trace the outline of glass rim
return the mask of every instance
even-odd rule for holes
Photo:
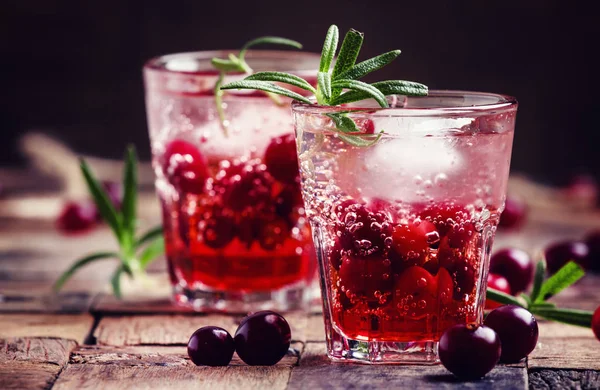
[[[209,50],[197,51],[179,52],[161,55],[150,58],[144,63],[143,67],[144,71],[153,71],[162,72],[170,74],[197,75],[200,70],[172,69],[168,69],[165,65],[170,61],[176,59],[190,59],[196,61],[205,61],[209,62],[213,57],[226,58],[231,53],[238,54],[241,49],[219,49],[217,50]],[[310,59],[320,60],[320,53],[298,50],[254,50],[248,49],[245,56],[246,60],[259,59],[266,60],[271,59],[275,60],[284,58],[287,59],[301,58]],[[289,69],[289,71],[298,74],[303,74],[306,72],[315,72],[319,69],[313,67],[296,69]],[[214,67],[210,69],[219,72]]]
[[[409,97],[402,95],[391,95],[387,97],[390,107],[380,107],[372,98],[353,103],[348,107],[334,106],[326,106],[313,103],[310,104],[296,100],[292,101],[292,112],[307,115],[324,115],[339,112],[349,113],[353,116],[367,115],[371,117],[406,117],[472,115],[476,116],[502,113],[516,111],[518,104],[517,99],[509,95],[495,93],[461,90],[440,90],[429,90],[428,96],[413,96]],[[491,100],[496,99],[496,102],[484,102],[477,104],[452,104],[446,105],[440,104],[424,107],[410,106],[408,102],[421,100],[435,98],[442,100],[449,100],[453,98],[473,99],[477,98]],[[316,102],[316,98],[310,98],[311,101]]]

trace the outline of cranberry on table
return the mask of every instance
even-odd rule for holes
[[[260,311],[246,317],[240,324],[234,336],[235,348],[238,355],[243,361],[249,365],[273,365],[280,361],[285,355],[289,349],[291,338],[291,331],[289,325],[284,317],[272,311]]]
[[[556,272],[569,261],[571,260],[579,264],[584,268],[588,268],[589,254],[589,248],[585,242],[573,241],[565,241],[553,244],[547,247],[544,251],[548,271],[551,275]]]
[[[188,342],[187,349],[188,355],[194,364],[198,365],[215,366],[226,366],[230,363],[235,349],[234,340],[226,330],[219,327],[211,326],[206,326],[195,331],[190,338]]]
[[[527,206],[525,202],[519,198],[507,196],[505,203],[505,207],[500,217],[499,223],[499,227],[509,229],[515,229],[521,226],[524,222],[526,218],[527,214]]]
[[[507,363],[515,363],[526,357],[535,348],[538,338],[538,325],[533,315],[527,310],[521,307],[513,305],[504,305],[490,312],[483,323],[494,330],[499,336],[502,346],[501,361]]]
[[[191,143],[181,140],[174,140],[168,144],[162,158],[162,166],[164,174],[169,182],[179,190],[185,193],[199,194],[204,191],[204,186],[209,174],[205,159],[197,148]]]
[[[487,287],[491,288],[510,295],[511,291],[510,286],[508,280],[504,277],[500,275],[489,273],[487,280]],[[485,309],[494,309],[502,306],[502,304],[491,300],[486,298],[486,302]]]
[[[600,230],[589,233],[586,237],[584,241],[588,247],[588,261],[586,262],[590,270],[595,271],[600,271]]]
[[[600,341],[600,307],[598,307],[595,311],[592,318],[592,329],[597,339]]]
[[[70,201],[64,205],[56,221],[56,227],[61,231],[67,233],[76,233],[86,231],[95,225],[97,221],[97,215],[98,211],[93,202],[89,201]]]
[[[299,169],[297,155],[295,138],[293,134],[287,134],[272,139],[265,152],[264,159],[268,172],[277,180],[281,182],[291,184],[297,181],[299,174]]]
[[[500,339],[494,330],[486,326],[482,326],[459,324],[446,330],[439,340],[439,357],[442,364],[451,372],[460,379],[477,379],[484,376],[493,369],[500,359],[501,353],[501,346]]]
[[[496,252],[491,256],[490,263],[490,272],[505,277],[510,285],[512,296],[527,289],[531,282],[533,277],[535,265],[530,255],[525,251],[515,248],[506,248]]]

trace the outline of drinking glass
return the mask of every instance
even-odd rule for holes
[[[224,93],[220,116],[214,90],[220,74],[211,65],[212,57],[227,58],[229,51],[208,51],[168,55],[152,59],[144,67],[147,115],[156,181],[156,189],[161,203],[168,270],[176,302],[200,310],[244,312],[266,309],[288,310],[302,307],[317,273],[310,231],[305,218],[299,184],[297,157],[289,100],[254,91],[237,91]],[[300,76],[315,75],[320,56],[308,53],[285,51],[247,51],[246,60],[255,71],[268,70],[286,71]],[[226,74],[223,83],[244,78],[244,74]]]
[[[311,226],[318,259],[328,354],[333,360],[375,363],[436,363],[438,339],[448,327],[457,324],[478,324],[482,322],[490,252],[499,218],[504,206],[517,107],[515,98],[496,94],[456,91],[432,91],[425,97],[391,96],[389,108],[380,108],[371,100],[340,107],[330,107],[294,102],[293,111],[306,213]]]

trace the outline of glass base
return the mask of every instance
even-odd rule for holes
[[[332,327],[328,327],[329,331],[327,337],[327,353],[330,359],[336,362],[351,362],[367,364],[400,364],[423,365],[433,365],[439,363],[438,350],[438,342],[416,342],[364,341],[354,340],[347,338],[335,331]]]
[[[285,311],[306,310],[310,304],[311,299],[314,294],[311,288],[304,286],[291,286],[272,291],[246,292],[228,292],[208,290],[191,289],[176,284],[173,288],[173,300],[175,304],[201,312],[248,313],[263,310]]]

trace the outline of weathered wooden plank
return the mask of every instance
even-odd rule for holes
[[[528,368],[533,369],[545,368],[569,370],[573,369],[596,370],[600,370],[600,349],[595,347],[598,342],[590,329],[562,324],[543,321],[538,324],[540,334],[537,346],[528,357]]]
[[[93,299],[94,294],[91,289],[87,291],[83,289],[75,290],[67,290],[63,291],[58,294],[54,294],[50,282],[0,281],[0,313],[87,313]]]
[[[218,314],[208,315],[149,315],[127,316],[113,316],[103,317],[96,328],[94,334],[97,343],[101,345],[123,346],[128,345],[185,345],[194,331],[201,327],[210,325],[222,327],[233,335],[243,317]],[[293,341],[304,341],[306,337],[307,315],[303,313],[285,313],[285,317],[290,325]]]
[[[325,332],[323,316],[322,314],[312,314],[307,317],[306,337],[306,341],[311,342],[325,342]]]
[[[52,390],[109,389],[127,389],[131,390],[144,389],[164,389],[171,388],[180,390],[195,389],[230,389],[234,390],[259,389],[285,389],[291,372],[291,367],[281,366],[262,367],[256,366],[199,367],[123,366],[108,364],[71,364],[61,373]]]
[[[0,317],[0,338],[27,337],[48,337],[69,339],[81,344],[90,332],[94,322],[94,318],[88,314],[76,314],[78,315],[64,314],[53,315],[49,314],[2,314]]]
[[[539,369],[530,370],[529,377],[530,389],[550,390],[563,389],[600,389],[600,371],[584,370],[561,370]]]
[[[57,376],[68,362],[70,352],[77,344],[71,340],[43,338],[13,338],[0,340],[0,389],[46,389],[51,387]]]
[[[73,351],[70,360],[70,364],[109,364],[123,366],[195,366],[187,356],[187,351],[185,346],[126,346],[122,347],[104,346],[95,346],[88,345],[80,347]],[[276,365],[291,367],[297,365],[303,347],[302,343],[297,342],[292,344],[289,353]],[[235,353],[229,366],[247,366]]]
[[[499,365],[483,379],[475,381],[460,381],[455,378],[441,365],[428,366],[372,365],[333,363],[326,357],[325,343],[312,343],[308,342],[301,358],[300,365],[293,369],[289,384],[287,389],[338,389],[353,388],[360,389],[393,388],[442,389],[476,388],[481,389],[528,389],[527,374],[524,366],[510,367]]]

